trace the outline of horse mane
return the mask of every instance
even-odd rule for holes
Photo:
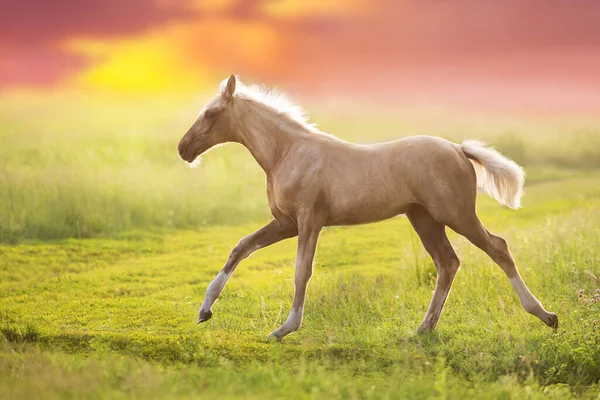
[[[245,99],[265,106],[273,111],[278,115],[288,119],[302,126],[312,132],[317,131],[316,124],[309,122],[309,117],[304,109],[291,101],[286,95],[272,88],[268,88],[262,85],[245,85],[236,76],[236,87],[234,96],[241,99]],[[220,93],[224,92],[227,84],[227,79],[220,84]]]

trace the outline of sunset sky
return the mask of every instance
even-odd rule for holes
[[[451,99],[497,97],[518,95],[535,101],[587,106],[600,105],[600,0],[294,0],[115,0],[93,1],[71,0],[3,0],[0,18],[0,89],[31,88],[66,88],[136,92],[195,91],[215,87],[222,78],[233,72],[253,81],[281,86],[294,91],[321,94],[384,96],[402,99],[416,95]]]

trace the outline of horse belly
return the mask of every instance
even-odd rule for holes
[[[406,212],[407,208],[410,203],[410,199],[406,198],[396,191],[387,191],[380,187],[376,187],[368,188],[362,187],[343,196],[337,194],[333,196],[334,200],[330,202],[329,215],[326,225],[349,225],[370,223],[385,220]]]

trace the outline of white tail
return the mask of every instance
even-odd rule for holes
[[[514,209],[519,208],[523,191],[524,179],[525,174],[523,169],[513,161],[505,157],[484,143],[476,140],[468,140],[462,142],[462,149],[465,154],[472,162],[475,168],[477,179],[477,185],[479,189],[484,191],[500,203]]]

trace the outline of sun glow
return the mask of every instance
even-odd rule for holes
[[[494,106],[587,109],[597,109],[600,98],[598,89],[600,60],[597,39],[600,29],[595,17],[600,11],[600,2],[579,2],[575,5],[557,0],[544,7],[536,7],[536,18],[514,20],[514,15],[528,15],[534,7],[530,2],[433,1],[347,0],[151,0],[141,5],[132,1],[67,2],[59,7],[50,7],[42,0],[34,0],[40,7],[30,7],[21,2],[12,2],[0,16],[0,90],[60,90],[149,94],[173,91],[178,95],[214,91],[219,81],[233,73],[248,81],[284,88],[290,92],[318,98],[381,94],[391,100],[403,102],[442,102],[476,108]],[[30,26],[14,23],[26,19],[40,22]]]
[[[210,20],[201,24],[193,23],[175,25],[141,38],[103,42],[87,39],[71,39],[63,45],[65,49],[76,54],[82,55],[90,60],[90,66],[71,79],[71,83],[88,88],[98,88],[123,91],[149,91],[172,90],[195,91],[211,88],[226,74],[243,71],[247,74],[257,71],[269,70],[269,66],[277,64],[277,53],[280,43],[275,31],[267,25],[254,21]]]
[[[205,69],[191,68],[182,49],[172,44],[166,37],[151,36],[134,40],[123,40],[110,43],[103,43],[90,40],[78,39],[70,41],[66,45],[70,50],[88,57],[93,61],[90,67],[74,78],[76,84],[83,87],[125,91],[189,90],[203,88],[215,81]]]
[[[257,5],[257,11],[268,19],[238,19],[225,15],[235,4],[234,0],[210,0],[190,4],[190,8],[208,12],[211,17],[184,22],[180,21],[136,37],[101,40],[82,37],[68,38],[61,47],[69,52],[82,56],[88,60],[88,66],[75,76],[67,78],[67,84],[85,88],[137,92],[152,92],[164,90],[197,91],[214,87],[214,82],[223,78],[223,74],[236,73],[277,76],[281,68],[285,51],[290,51],[284,42],[290,38],[277,32],[278,27],[269,23],[268,17],[294,19],[303,16],[326,16],[335,14],[356,12],[364,6],[364,0],[351,0],[347,2],[328,0],[285,0],[278,2],[268,2]]]

